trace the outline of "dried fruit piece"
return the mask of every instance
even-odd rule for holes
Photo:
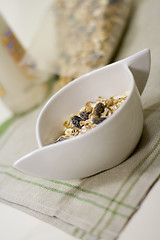
[[[92,121],[94,124],[98,124],[102,122],[107,118],[104,117],[100,117],[96,118],[93,118]]]
[[[101,113],[103,113],[105,107],[103,103],[99,102],[95,107],[95,113],[94,114],[100,117]]]
[[[82,121],[82,118],[76,115],[72,117],[72,121],[71,119],[73,125],[78,128],[81,128],[80,121]]]
[[[81,112],[80,111],[80,116],[84,121],[88,119],[89,117],[89,112],[85,111]]]

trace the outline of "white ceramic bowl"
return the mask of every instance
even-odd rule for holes
[[[134,150],[141,136],[143,127],[143,111],[139,91],[142,92],[148,78],[150,67],[150,51],[146,49],[130,57],[86,74],[70,83],[54,95],[48,102],[42,110],[38,118],[36,128],[36,133],[37,139],[40,149],[26,156],[18,161],[16,167],[22,170],[37,176],[53,179],[65,179],[82,178],[113,167],[124,161]],[[128,97],[118,110],[109,118],[98,125],[93,129],[83,134],[55,144],[48,145],[48,143],[57,139],[61,134],[63,130],[63,124],[71,114],[77,113],[88,101],[95,101],[98,96],[107,97],[123,94],[125,91],[129,91]]]

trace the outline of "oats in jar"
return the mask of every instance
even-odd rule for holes
[[[127,93],[126,91],[124,95],[118,95],[107,98],[98,97],[98,99],[94,102],[91,101],[87,102],[85,106],[81,108],[79,112],[76,114],[71,115],[68,120],[64,123],[64,131],[60,137],[54,143],[65,140],[71,137],[79,135],[84,133],[91,129],[92,129],[112,115],[121,105],[125,100],[127,97]]]

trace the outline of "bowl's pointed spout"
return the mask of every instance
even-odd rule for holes
[[[127,65],[132,73],[134,77],[135,81],[136,84],[140,94],[142,94],[143,91],[147,82],[150,71],[151,61],[150,51],[149,49],[145,49],[123,60]]]

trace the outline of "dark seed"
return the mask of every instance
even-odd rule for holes
[[[75,127],[80,128],[81,128],[80,121],[82,121],[82,118],[78,116],[76,116],[76,115],[72,117],[72,123]]]
[[[84,121],[87,120],[89,117],[89,112],[85,111],[81,112],[80,111],[80,115],[83,121],[84,119]]]
[[[102,122],[107,118],[104,117],[100,117],[102,118],[93,118],[92,121],[93,123],[98,124]]]
[[[104,111],[104,107],[105,108],[104,104],[100,102],[101,103],[99,103],[95,106],[95,110],[94,114],[100,117],[101,113],[105,112]]]

